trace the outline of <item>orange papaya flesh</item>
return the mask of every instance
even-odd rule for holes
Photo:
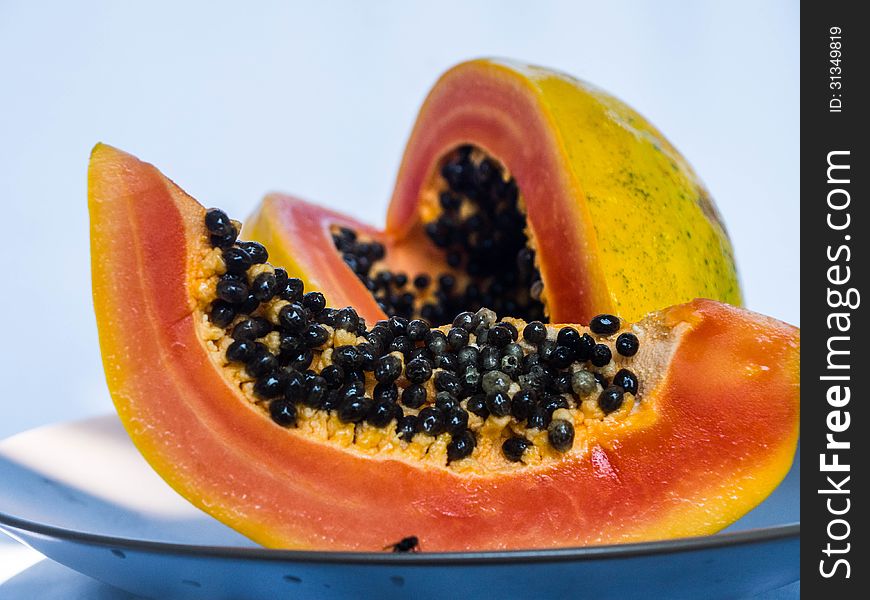
[[[141,453],[170,485],[199,508],[268,547],[375,550],[413,534],[427,551],[546,547],[623,542],[712,533],[734,521],[762,500],[787,472],[796,446],[799,418],[799,331],[784,323],[709,300],[697,300],[652,314],[634,325],[593,320],[592,329],[574,327],[613,351],[613,359],[600,367],[580,359],[558,373],[589,372],[611,383],[617,368],[633,371],[639,389],[633,395],[624,385],[619,408],[602,406],[601,382],[596,379],[593,392],[558,393],[568,407],[555,407],[550,422],[570,423],[575,438],[569,446],[554,443],[553,429],[530,427],[514,416],[480,418],[469,411],[470,398],[461,399],[469,420],[463,432],[398,436],[395,417],[384,427],[342,419],[342,408],[309,407],[310,397],[261,397],[255,388],[267,375],[255,376],[227,355],[241,323],[253,314],[282,328],[281,299],[270,298],[225,326],[216,326],[213,312],[220,281],[229,282],[227,251],[214,247],[205,224],[206,210],[153,167],[109,146],[97,145],[92,154],[89,175],[94,302],[107,381],[121,419]],[[312,376],[338,364],[339,347],[370,340],[327,325],[328,339],[315,347],[306,369]],[[543,343],[529,344],[532,334],[521,321],[512,320],[523,355],[543,354]],[[505,454],[503,442],[511,437],[526,439],[528,446],[515,461]],[[624,357],[616,340],[627,332],[637,337],[638,352]],[[470,455],[456,457],[454,436],[472,435]],[[273,275],[277,270],[261,262],[247,268],[246,276]],[[509,334],[510,327],[497,324],[487,328],[487,343]],[[365,395],[375,392],[372,372],[364,371]],[[270,350],[276,345],[273,331],[257,339]],[[546,326],[548,339],[557,339],[564,326]],[[407,390],[407,370],[395,382]],[[403,364],[408,351],[391,353]],[[397,404],[405,415],[418,411]]]
[[[411,243],[392,240],[384,233],[353,218],[297,198],[281,194],[269,194],[244,226],[244,233],[268,247],[271,260],[302,280],[308,288],[325,291],[334,306],[353,306],[366,322],[373,323],[387,316],[361,278],[355,277],[340,253],[334,247],[334,236],[338,230],[353,231],[361,242],[381,244],[385,249],[384,258],[372,274],[385,271],[396,273],[440,272],[444,270],[443,259],[436,250],[427,244]],[[432,294],[419,293],[418,306]],[[413,281],[409,281],[402,287],[413,289]]]
[[[583,82],[546,69],[492,60],[478,60],[460,64],[443,75],[425,101],[407,145],[388,212],[384,235],[364,236],[364,242],[381,241],[387,250],[384,259],[370,261],[365,252],[352,250],[345,280],[352,280],[354,271],[371,287],[380,305],[369,315],[374,321],[388,315],[421,316],[434,323],[445,323],[460,310],[477,310],[483,304],[501,314],[518,318],[587,323],[598,312],[612,312],[634,321],[652,310],[702,297],[740,305],[741,295],[729,239],[711,197],[685,160],[651,124],[622,102]],[[263,219],[289,200],[273,195],[247,224],[245,235],[261,241],[261,229],[273,229],[270,248],[292,259],[300,246],[289,230],[284,235]],[[432,276],[432,289],[421,294],[411,286],[372,285],[378,273],[396,274],[397,269],[411,278],[421,272]],[[437,277],[443,273],[457,280],[447,292],[437,289]],[[302,279],[316,276],[303,261],[291,261]],[[417,248],[394,261],[394,248]],[[418,264],[406,257],[423,254],[428,260]],[[413,306],[400,302],[408,292],[414,296]],[[330,296],[341,290],[322,288]]]

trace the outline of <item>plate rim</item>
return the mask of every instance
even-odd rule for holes
[[[800,522],[734,532],[645,542],[578,547],[462,552],[412,552],[408,553],[327,551],[272,549],[264,547],[209,546],[119,537],[70,529],[23,519],[0,511],[0,528],[27,532],[32,534],[96,546],[104,546],[114,550],[124,550],[166,554],[194,555],[202,557],[289,562],[392,565],[401,564],[423,565],[472,564],[503,564],[578,561],[649,556],[744,545],[800,537]]]
[[[574,547],[454,552],[419,552],[401,553],[274,549],[262,547],[200,545],[121,537],[67,528],[22,518],[0,511],[0,529],[11,535],[10,529],[41,536],[95,546],[104,546],[110,549],[242,560],[256,560],[334,564],[390,565],[407,564],[419,566],[458,564],[499,564],[580,561],[648,556],[744,545],[800,537],[800,521],[734,532],[651,541]],[[1,440],[0,444],[23,434],[49,427],[99,421],[113,417],[109,414],[46,424],[20,432]]]

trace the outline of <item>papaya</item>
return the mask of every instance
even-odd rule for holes
[[[786,474],[795,451],[799,421],[799,330],[784,323],[712,300],[695,300],[656,311],[633,323],[606,311],[592,316],[587,325],[560,325],[499,316],[488,308],[462,312],[444,327],[398,316],[372,323],[269,261],[271,250],[259,242],[239,240],[240,224],[218,209],[206,209],[152,166],[102,143],[93,149],[88,176],[94,304],[107,383],[119,416],[134,443],[158,474],[190,502],[259,543],[269,547],[352,550],[411,549],[413,539],[426,551],[532,548],[627,542],[714,533],[759,503]],[[301,212],[296,223],[325,214]]]
[[[460,311],[489,307],[499,314],[531,320],[586,323],[598,312],[614,313],[635,321],[648,312],[702,296],[740,306],[742,299],[730,242],[712,198],[685,159],[648,121],[616,98],[588,84],[547,69],[494,60],[476,60],[460,64],[443,75],[426,98],[405,150],[383,232],[279,193],[268,196],[246,225],[245,236],[268,245],[277,264],[340,303],[353,304],[370,323],[394,315],[444,324]]]

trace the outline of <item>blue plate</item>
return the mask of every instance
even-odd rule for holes
[[[0,442],[0,529],[63,565],[126,591],[154,598],[271,600],[277,597],[349,598],[452,598],[456,597],[507,598],[730,598],[751,597],[799,580],[799,459],[785,480],[765,502],[720,535],[648,543],[562,549],[467,553],[348,553],[268,550],[256,545],[186,502],[162,481],[138,454],[115,416],[39,428]]]

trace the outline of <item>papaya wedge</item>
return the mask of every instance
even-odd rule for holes
[[[117,411],[134,443],[154,469],[188,501],[254,540],[269,547],[376,551],[406,536],[417,536],[427,551],[549,547],[615,543],[714,533],[759,504],[787,472],[795,450],[799,420],[799,330],[775,320],[710,300],[695,300],[652,313],[633,325],[610,316],[593,319],[591,329],[577,325],[572,340],[582,332],[614,355],[605,366],[594,366],[577,354],[570,369],[549,369],[555,378],[581,371],[595,374],[593,386],[617,381],[617,367],[635,373],[635,385],[620,388],[620,406],[604,410],[600,399],[561,394],[566,403],[550,416],[572,427],[573,445],[554,447],[552,431],[527,426],[513,416],[466,414],[471,452],[450,460],[458,430],[428,435],[423,429],[399,436],[397,421],[417,412],[395,401],[398,412],[383,426],[347,417],[346,406],[311,405],[311,396],[267,394],[280,369],[315,383],[331,366],[351,364],[349,347],[375,344],[374,330],[401,329],[410,341],[411,322],[393,319],[383,324],[348,326],[314,292],[295,303],[302,290],[289,279],[285,289],[234,316],[230,324],[216,325],[213,306],[229,286],[277,279],[278,272],[261,259],[239,276],[230,259],[264,253],[263,247],[216,244],[214,231],[236,230],[219,213],[205,209],[152,166],[111,147],[99,144],[92,153],[88,177],[94,302],[105,374]],[[296,369],[273,357],[277,370],[253,375],[253,363],[236,364],[230,357],[246,342],[269,348],[294,336],[284,328],[314,317],[328,336],[311,342],[307,364]],[[526,356],[542,353],[546,341],[528,342],[545,328],[547,340],[562,340],[563,327],[510,320],[443,337],[482,350],[484,345],[518,346]],[[403,368],[436,346],[419,340],[390,346],[372,370],[359,367],[366,398],[397,361]],[[529,445],[519,461],[505,458],[503,440],[522,435]],[[391,385],[409,388],[407,368]],[[443,359],[426,386],[451,367]],[[627,333],[638,343],[629,351],[619,345]],[[265,324],[269,332],[252,333],[251,324]]]
[[[461,310],[475,310],[485,305],[501,314],[560,323],[587,323],[594,314],[608,311],[634,321],[653,310],[703,297],[740,306],[742,298],[728,235],[712,198],[688,163],[657,129],[630,107],[594,86],[551,70],[506,61],[482,59],[463,63],[446,72],[429,92],[407,144],[382,232],[281,194],[270,194],[246,224],[245,237],[267,243],[278,264],[331,297],[353,297],[361,315],[371,322],[393,315],[420,316],[440,325]],[[343,250],[350,267],[333,260],[333,235],[339,222],[387,250],[373,259]],[[431,274],[432,289],[379,285],[376,274]],[[435,280],[442,273],[457,278],[453,289],[436,289]],[[413,306],[400,301],[409,293],[415,297]],[[534,261],[524,272],[518,261]]]

